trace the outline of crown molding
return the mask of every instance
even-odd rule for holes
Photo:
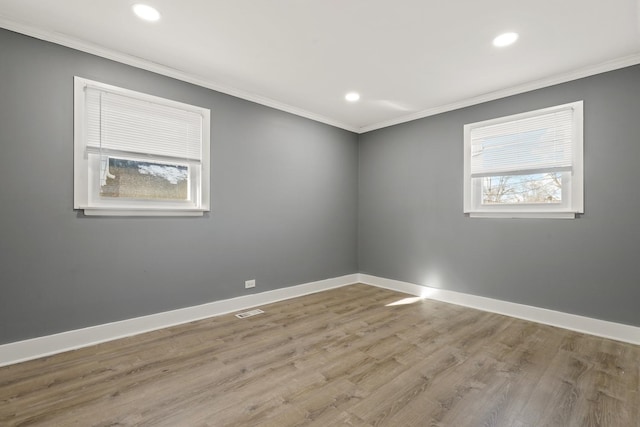
[[[390,120],[380,122],[359,128],[357,132],[361,134],[367,132],[384,128],[463,108],[535,90],[595,75],[638,64],[640,63],[640,53],[636,53],[631,55],[607,61],[575,70],[504,89],[484,94],[474,97],[452,103],[428,109],[400,117]]]
[[[289,113],[352,132],[358,133],[358,128],[324,116],[299,108],[259,95],[233,87],[225,85],[160,64],[134,56],[125,54],[96,44],[86,42],[70,36],[56,32],[41,29],[0,16],[0,27],[8,30],[91,54],[141,69],[189,83],[249,101]]]
[[[296,107],[253,93],[229,86],[160,64],[130,55],[125,54],[60,33],[41,29],[0,16],[0,27],[8,30],[91,54],[189,83],[249,101],[352,132],[360,134],[479,104],[575,80],[634,65],[640,64],[640,53],[630,55],[526,83],[420,111],[407,115],[361,127],[354,126]]]

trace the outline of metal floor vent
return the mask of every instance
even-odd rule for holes
[[[264,313],[264,311],[259,309],[255,309],[245,312],[236,314],[235,316],[240,319],[241,319],[253,316]]]

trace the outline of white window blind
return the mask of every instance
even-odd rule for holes
[[[571,170],[573,161],[574,131],[573,118],[574,110],[571,106],[561,110],[491,125],[474,127],[470,131],[471,145],[471,178],[491,176],[527,174]]]
[[[110,92],[106,90],[86,86],[87,138],[87,148],[104,152],[122,152],[134,154],[153,155],[199,163],[202,159],[202,116],[196,112],[156,103]]]

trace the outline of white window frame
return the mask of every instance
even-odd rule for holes
[[[83,210],[85,215],[112,216],[201,216],[210,209],[210,110],[208,109],[118,87],[75,76],[74,81],[74,209]],[[89,154],[88,139],[87,99],[86,92],[88,87],[102,91],[198,114],[201,116],[201,137],[199,167],[199,174],[191,173],[189,178],[191,193],[188,201],[166,201],[100,198],[100,160]],[[167,160],[149,153],[138,153],[130,159],[163,163],[180,164],[180,160]],[[127,152],[121,154],[113,157],[127,158]]]
[[[578,214],[584,212],[583,191],[583,100],[570,103],[469,124],[464,125],[464,211],[469,217],[486,218],[549,218],[572,219]],[[535,117],[572,108],[572,161],[571,170],[563,172],[562,202],[557,204],[546,203],[526,204],[501,204],[489,205],[481,203],[481,182],[482,178],[473,178],[471,172],[472,147],[471,132],[475,129]],[[525,175],[529,171],[525,170],[521,173]]]

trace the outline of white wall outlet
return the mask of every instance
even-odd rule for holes
[[[256,281],[254,280],[247,280],[249,281],[245,281],[245,288],[254,288],[256,285]]]

